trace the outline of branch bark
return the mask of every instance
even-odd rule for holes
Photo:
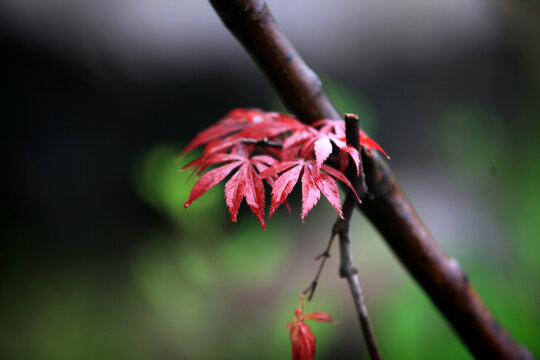
[[[494,359],[533,359],[528,351],[517,344],[505,330],[501,328],[475,292],[458,262],[444,253],[417,214],[400,188],[398,183],[387,164],[378,155],[370,156],[364,152],[362,156],[367,185],[371,196],[361,204],[360,208],[372,222],[396,255],[441,311],[470,350],[477,358]],[[289,110],[307,124],[322,118],[340,119],[341,115],[325,94],[321,82],[317,76],[303,61],[289,41],[281,32],[264,0],[209,0],[224,23],[252,57]]]

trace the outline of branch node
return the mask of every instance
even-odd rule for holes
[[[358,270],[357,269],[354,265],[350,264],[343,264],[340,267],[339,273],[341,278],[347,278],[352,276],[358,274]]]
[[[318,260],[324,257],[327,258],[329,258],[331,256],[328,250],[325,251],[316,257],[315,260]]]
[[[362,292],[358,276],[358,272],[353,262],[352,255],[351,244],[349,236],[349,226],[356,201],[351,191],[348,191],[343,208],[344,217],[336,219],[336,225],[340,230],[339,235],[341,263],[340,268],[340,276],[347,279],[354,302],[363,334],[371,360],[376,360],[380,359],[380,357],[371,326],[367,309]]]

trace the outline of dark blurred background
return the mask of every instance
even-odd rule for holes
[[[197,133],[236,106],[285,111],[272,90],[205,0],[122,0],[76,1],[0,0],[2,133],[2,210],[0,358],[7,359],[286,359],[291,349],[285,324],[292,317],[299,293],[313,277],[317,266],[312,259],[323,250],[336,214],[324,199],[303,224],[299,221],[299,196],[292,200],[293,216],[281,210],[262,231],[251,213],[242,207],[238,224],[230,224],[220,184],[185,211],[182,206],[194,181],[188,174],[176,170],[190,158],[176,160],[183,146]],[[540,284],[540,147],[538,122],[540,115],[540,9],[536,1],[459,0],[455,1],[302,1],[269,0],[269,4],[282,27],[308,63],[321,75],[328,93],[341,111],[359,113],[362,127],[392,156],[391,164],[406,193],[442,246],[462,263],[477,290],[502,324],[534,353],[540,355],[538,335]],[[360,214],[353,224],[355,254],[382,355],[390,359],[469,359],[470,355],[420,289],[403,270],[374,229]],[[345,323],[341,328],[315,324],[318,359],[367,358],[345,282],[338,277],[336,260],[331,258],[313,302],[307,305],[307,311],[324,310]]]

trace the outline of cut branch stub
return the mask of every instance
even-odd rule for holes
[[[345,113],[345,122],[346,142],[350,145],[355,148],[361,153],[360,144],[360,135],[359,120],[357,115],[353,114]],[[360,157],[358,177],[354,172],[354,170],[351,165],[347,171],[348,177],[352,182],[355,189],[360,198],[365,197],[369,191],[365,180],[365,176],[362,161],[362,157]]]

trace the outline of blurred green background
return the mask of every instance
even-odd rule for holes
[[[336,213],[324,198],[301,224],[298,188],[291,196],[292,216],[281,208],[263,230],[244,204],[237,224],[230,223],[220,183],[186,210],[182,207],[196,178],[178,169],[198,154],[178,159],[178,155],[190,138],[234,107],[254,107],[285,111],[269,86],[206,5],[200,9],[199,42],[189,42],[181,36],[149,46],[141,33],[125,31],[140,52],[110,44],[101,48],[78,41],[82,33],[89,42],[112,40],[93,34],[85,22],[76,27],[76,10],[43,13],[43,21],[30,23],[23,10],[5,3],[1,39],[8,64],[3,70],[3,114],[7,121],[2,136],[2,215],[0,358],[14,359],[289,359],[291,346],[285,325],[293,316],[300,292],[313,279],[318,265],[313,259],[325,248]],[[349,5],[342,1],[343,10],[319,25],[321,33],[343,33],[347,54],[340,46],[339,37],[328,39],[328,49],[301,36],[307,30],[288,19],[296,11],[310,9],[316,18],[318,9],[301,2],[293,9],[276,0],[276,14],[315,70],[322,73],[326,91],[341,111],[359,113],[362,127],[392,156],[390,163],[414,206],[445,250],[460,261],[477,291],[502,325],[539,357],[540,287],[540,140],[540,85],[537,37],[537,6],[524,2],[491,7],[483,14],[496,25],[489,32],[476,23],[471,33],[450,32],[437,38],[449,48],[434,48],[428,40],[399,47],[401,32],[413,27],[414,19],[405,17],[388,36],[373,25],[371,47],[341,25]],[[361,214],[354,214],[352,233],[354,254],[382,357],[389,359],[467,359],[472,358],[446,322],[398,262],[378,234]],[[317,359],[357,359],[368,358],[345,281],[338,277],[337,255],[328,261],[314,299],[305,311],[326,311],[344,325],[312,324],[317,340]],[[54,35],[58,43],[38,34],[48,15],[82,31]],[[443,24],[428,22],[421,26],[466,28],[478,20],[475,8],[458,9],[465,3],[455,2],[455,9],[473,15]],[[182,20],[199,6],[190,1],[187,13],[170,11]],[[98,13],[98,18],[122,20],[110,10]],[[366,9],[378,14],[378,5],[367,1]],[[155,24],[169,24],[160,12]],[[182,51],[166,53],[167,45]],[[146,33],[156,29],[143,22]],[[139,21],[151,15],[141,10]],[[134,2],[118,9],[135,9]]]

